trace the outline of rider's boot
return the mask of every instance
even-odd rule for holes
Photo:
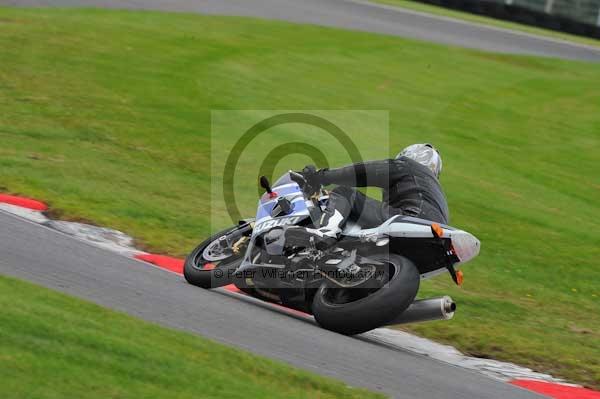
[[[317,229],[308,228],[297,226],[292,226],[287,229],[285,235],[286,243],[296,246],[306,247],[310,246],[311,240],[317,249],[322,250],[327,249],[336,244],[338,237],[341,232],[340,224],[343,220],[342,216],[336,209],[332,216],[327,219],[327,224]]]
[[[297,226],[291,226],[286,230],[285,237],[286,243],[294,246],[303,247],[309,247],[312,239],[313,246],[320,250],[326,250],[337,243],[337,235],[335,232],[325,229],[314,229]]]

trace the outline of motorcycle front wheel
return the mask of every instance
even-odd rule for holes
[[[379,266],[379,270],[383,270],[383,281],[370,288],[339,288],[328,282],[322,284],[315,294],[312,305],[312,312],[318,324],[325,328],[342,334],[349,335],[359,334],[382,326],[406,310],[413,301],[419,288],[420,276],[416,266],[407,258],[394,254],[381,254],[368,257],[373,260],[385,266]]]
[[[240,266],[245,250],[245,246],[243,246],[236,252],[227,247],[221,245],[220,240],[224,237],[233,234],[237,231],[247,226],[243,225],[229,228],[218,233],[210,237],[195,248],[186,259],[184,265],[184,277],[188,283],[207,289],[216,288],[233,283],[232,273]]]

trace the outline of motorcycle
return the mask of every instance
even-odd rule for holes
[[[478,255],[480,248],[480,241],[468,232],[449,226],[414,217],[397,215],[390,218],[378,227],[364,229],[352,221],[347,222],[336,245],[323,250],[316,247],[313,242],[303,246],[286,242],[286,230],[294,226],[317,228],[328,199],[328,194],[322,187],[314,188],[302,183],[302,175],[290,170],[277,180],[272,188],[265,176],[260,178],[260,185],[266,190],[259,200],[256,218],[239,221],[238,225],[219,232],[198,245],[185,260],[184,276],[189,283],[208,289],[234,284],[240,290],[254,297],[311,314],[320,326],[347,335],[359,334],[382,326],[431,320],[447,320],[453,317],[457,304],[448,296],[419,300],[415,300],[420,281],[448,271],[456,284],[462,284],[462,273],[458,268]]]

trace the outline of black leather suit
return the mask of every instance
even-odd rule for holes
[[[449,213],[446,199],[438,180],[428,168],[411,159],[404,157],[396,159],[364,162],[333,169],[323,169],[317,172],[317,179],[324,185],[335,184],[339,185],[330,194],[330,200],[321,225],[325,225],[337,209],[343,217],[340,227],[350,218],[358,222],[362,228],[371,228],[379,225],[392,216],[398,214],[416,217],[445,224],[449,222]],[[370,186],[383,188],[383,202],[368,197],[352,187],[367,187]]]

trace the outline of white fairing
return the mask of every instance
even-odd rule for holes
[[[383,236],[409,238],[428,238],[434,236],[431,227],[431,222],[416,218],[395,216],[389,219],[381,225],[375,228],[369,229],[361,229],[356,224],[348,223],[343,231],[343,235],[353,237],[358,237],[365,240],[375,241]],[[460,260],[459,264],[463,264],[473,259],[479,254],[480,248],[480,243],[478,239],[468,232],[445,226],[443,229],[443,238],[450,238],[456,255]]]

